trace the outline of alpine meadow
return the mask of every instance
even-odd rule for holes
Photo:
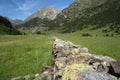
[[[118,0],[72,0],[74,1],[68,5],[65,9],[59,10],[55,8],[47,7],[43,7],[29,15],[23,20],[16,19],[16,20],[10,18],[8,18],[12,16],[8,16],[2,15],[2,13],[0,10],[0,80],[89,80],[83,77],[91,77],[89,74],[83,73],[82,74],[82,78],[77,79],[73,78],[67,78],[72,76],[65,74],[66,68],[71,70],[76,69],[80,71],[76,66],[73,68],[69,67],[73,64],[68,64],[69,61],[64,63],[64,68],[62,63],[56,63],[58,59],[62,60],[63,58],[65,59],[70,57],[70,59],[76,58],[76,55],[72,54],[72,49],[70,49],[71,51],[69,56],[63,55],[61,56],[64,58],[56,57],[56,55],[59,51],[56,51],[56,54],[54,54],[53,55],[55,49],[58,49],[54,46],[54,37],[64,40],[63,43],[69,41],[75,44],[80,45],[80,48],[85,46],[85,49],[89,49],[89,53],[94,55],[107,56],[108,56],[116,61],[117,65],[115,65],[115,70],[113,66],[113,68],[114,72],[118,75],[110,74],[117,79],[113,79],[115,80],[119,80],[120,75],[119,70],[120,72],[120,1]],[[104,67],[103,73],[108,74],[111,73],[110,68],[107,72],[106,66],[109,69],[112,65],[108,59],[108,62],[104,60],[100,62],[101,59],[92,64],[88,65],[88,64],[84,62],[82,63],[86,64],[91,67],[94,67],[94,63],[95,63],[95,67],[97,62],[101,64],[99,66],[97,63],[97,67],[98,69],[102,64],[102,70]],[[59,44],[60,50],[66,50],[66,49],[65,45],[63,49]],[[51,74],[46,72],[44,74],[44,69],[52,72]],[[62,69],[58,67],[55,66],[57,65],[62,66]],[[103,65],[104,62],[110,64]],[[74,47],[75,49],[79,49],[78,47]],[[48,66],[52,66],[52,69],[49,69],[50,67]],[[92,71],[97,73],[97,68],[95,71]],[[95,57],[95,59],[100,59],[97,57]],[[98,71],[98,73],[102,73],[101,71]],[[90,60],[92,56],[89,56]],[[74,77],[77,74],[73,74]],[[68,74],[69,73],[71,72],[68,70]],[[91,80],[92,80],[92,78],[88,78]],[[12,1],[16,1],[14,0],[9,0]],[[86,60],[86,54],[84,57],[85,57]],[[81,68],[83,68],[78,66],[77,67]],[[81,74],[80,72],[76,72],[76,73],[80,73]],[[55,77],[57,74],[57,78]],[[101,80],[103,79],[99,79],[97,80]],[[108,80],[110,79],[106,79],[104,80]],[[47,74],[47,77],[46,76],[45,74]],[[7,0],[5,0],[6,3]],[[84,61],[88,61],[88,59],[87,60]],[[52,76],[52,78],[49,77]],[[28,0],[23,0],[26,1]],[[1,10],[1,5],[0,8]],[[73,62],[74,63],[75,59]],[[93,79],[96,80],[98,79]],[[88,54],[87,57],[88,58]]]

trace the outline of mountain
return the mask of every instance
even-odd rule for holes
[[[42,19],[47,18],[52,20],[56,18],[56,17],[59,12],[54,8],[49,8],[45,7],[39,10],[33,14],[29,16],[28,17],[25,21],[29,21],[29,20],[34,18],[37,17]]]
[[[16,26],[20,31],[27,33],[42,33],[40,32],[46,30],[49,28],[45,25],[48,25],[46,24],[52,21],[52,20],[56,18],[56,17],[59,12],[54,8],[45,8],[47,7],[43,8],[39,10],[35,13],[27,17],[29,18],[25,19],[24,23],[21,24]]]
[[[21,33],[12,27],[12,25],[7,18],[0,16],[0,34],[9,34],[14,35],[21,34]]]
[[[77,0],[74,2],[69,6],[65,9],[63,10],[58,14],[59,13],[54,11],[54,9],[52,8],[44,8],[38,11],[30,16],[26,19],[24,24],[20,25],[21,30],[24,30],[25,28],[25,32],[27,30],[37,33],[34,31],[40,31],[41,27],[42,27],[43,30],[43,27],[48,30],[57,30],[63,33],[70,32],[74,32],[78,30],[80,30],[87,29],[92,31],[93,30],[97,30],[99,29],[101,33],[106,33],[104,34],[111,32],[116,34],[120,34],[120,1],[118,0]],[[55,18],[51,18],[51,16],[53,16],[52,12],[48,12],[51,11],[55,12],[55,14],[57,14],[53,17]]]
[[[45,18],[43,19],[36,17],[32,19],[31,19],[28,21],[22,24],[17,26],[18,30],[19,30],[26,33],[41,33],[43,31],[48,29],[46,25],[47,23],[48,22],[52,20]]]
[[[78,17],[80,13],[81,15],[83,11],[84,10],[89,8],[93,8],[98,6],[106,2],[106,0],[76,0],[75,2],[71,4],[68,8],[64,9],[57,17],[59,18],[60,17],[64,17],[66,19],[70,20]]]
[[[106,27],[107,30],[105,31],[113,31],[117,33],[120,33],[120,1],[118,0],[77,0],[73,3],[67,8],[62,11],[61,12],[51,24],[53,25],[49,27],[52,29],[56,29],[56,25],[57,27],[57,29],[61,29],[63,33],[64,32],[73,32],[77,30],[81,30],[89,27],[90,24],[91,26],[90,30],[99,29],[105,27]]]
[[[16,25],[19,25],[23,23],[23,21],[18,19],[12,20],[14,19],[7,18],[11,23],[14,28]]]

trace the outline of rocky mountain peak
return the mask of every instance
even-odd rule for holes
[[[41,9],[40,9],[36,12],[33,14],[29,16],[28,17],[25,21],[29,21],[29,20],[34,18],[37,17],[42,19],[47,18],[51,20],[55,19],[58,13],[59,13],[55,8],[51,8],[45,7]]]

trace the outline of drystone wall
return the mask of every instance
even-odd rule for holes
[[[64,41],[60,39],[56,38],[54,38],[54,40],[52,48],[53,62],[53,66],[45,66],[43,69],[43,73],[37,76],[34,80],[40,80],[44,79],[49,80],[119,80],[120,74],[120,62],[115,60],[116,59],[111,58],[107,56],[103,56],[99,55],[90,54],[88,48],[84,48],[78,45],[73,44],[73,43],[68,41]]]

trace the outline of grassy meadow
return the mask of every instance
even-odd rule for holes
[[[82,37],[81,34],[83,32],[79,32],[78,30],[78,32],[66,34],[62,34],[55,32],[51,32],[50,34],[44,35],[15,35],[17,36],[9,35],[0,35],[0,80],[9,80],[14,77],[21,76],[23,76],[27,74],[34,74],[38,73],[42,71],[42,67],[45,65],[52,65],[52,53],[51,55],[52,49],[52,36],[55,36],[64,40],[68,40],[74,43],[82,46],[85,47],[89,48],[90,52],[90,53],[103,55],[112,57],[118,60],[120,60],[120,36],[106,37],[100,35],[96,36],[94,35],[91,37]],[[90,34],[94,34],[94,31],[93,33]]]

